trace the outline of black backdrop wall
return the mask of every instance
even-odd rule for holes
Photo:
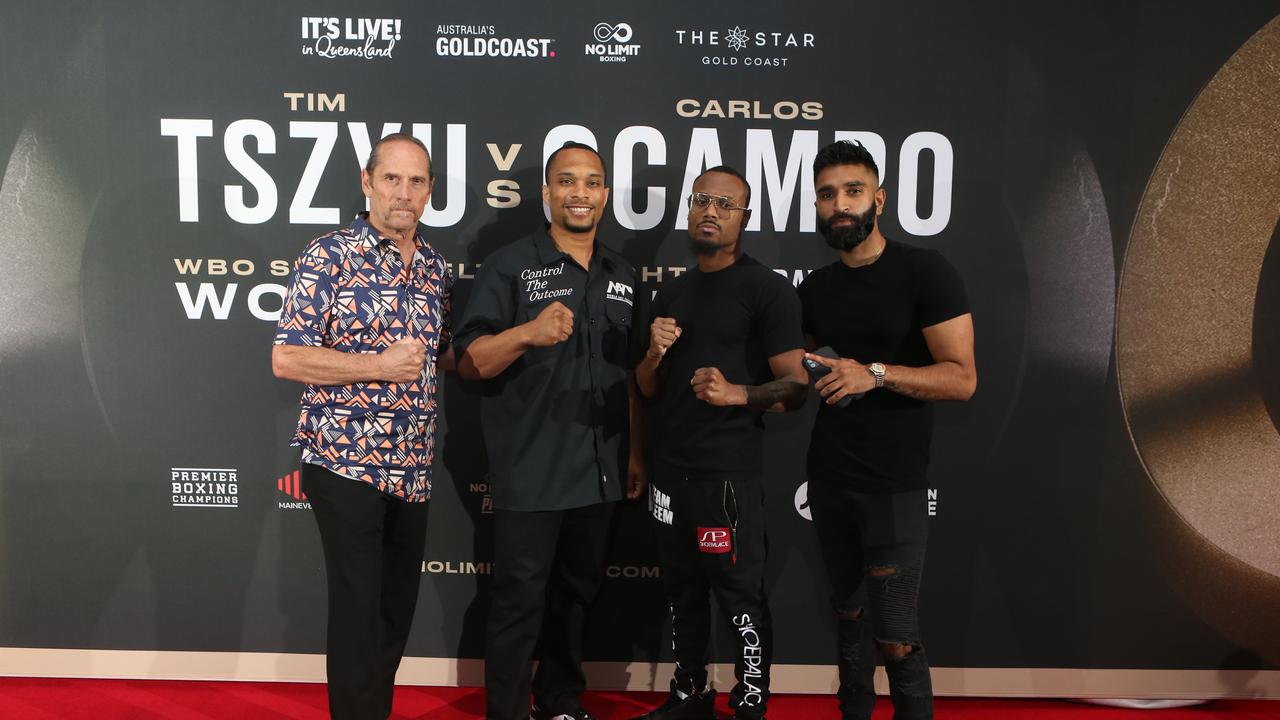
[[[305,243],[364,209],[357,176],[373,139],[397,129],[411,130],[432,148],[438,179],[424,231],[457,273],[459,306],[484,255],[541,223],[540,168],[547,152],[569,137],[594,143],[609,162],[613,193],[601,236],[642,268],[648,291],[687,267],[682,199],[701,168],[724,162],[744,168],[755,190],[747,251],[794,281],[833,258],[814,229],[810,164],[819,145],[858,137],[882,160],[888,236],[941,250],[964,274],[976,317],[980,391],[970,404],[941,407],[933,460],[933,541],[921,607],[931,657],[938,667],[1271,670],[1280,659],[1277,400],[1275,231],[1280,147],[1277,2],[1069,4],[980,3],[737,3],[716,5],[559,3],[332,3],[7,3],[0,29],[0,150],[7,159],[0,199],[5,276],[0,303],[0,645],[15,648],[293,653],[323,652],[323,574],[314,524],[294,483],[297,452],[288,448],[300,387],[272,379],[267,357],[289,265]],[[486,470],[475,396],[453,377],[444,382],[440,447],[420,607],[408,654],[436,658],[481,658],[490,551]],[[813,408],[769,421],[768,449],[772,590],[780,664],[826,664],[831,630],[801,472]],[[642,506],[621,513],[608,582],[589,633],[591,658],[623,662],[667,659],[657,564]],[[214,484],[187,484],[195,471],[214,471]]]

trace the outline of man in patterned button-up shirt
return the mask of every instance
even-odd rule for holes
[[[301,447],[302,481],[320,530],[328,581],[328,693],[332,718],[385,718],[390,714],[395,674],[402,656],[416,604],[425,537],[436,419],[437,368],[452,363],[448,332],[452,280],[443,257],[424,241],[417,227],[433,185],[429,154],[420,141],[405,133],[384,137],[372,150],[361,180],[371,208],[349,226],[311,241],[296,263],[273,346],[272,363],[275,376],[305,383],[298,426],[292,444]]]

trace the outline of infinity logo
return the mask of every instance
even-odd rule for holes
[[[598,42],[605,42],[611,40],[624,43],[630,40],[633,35],[632,27],[626,23],[620,23],[615,26],[605,23],[598,23],[594,29],[594,36]]]

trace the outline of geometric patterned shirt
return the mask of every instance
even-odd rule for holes
[[[302,461],[321,466],[408,502],[425,502],[430,496],[437,404],[436,356],[448,345],[453,279],[442,256],[415,232],[416,249],[407,284],[401,257],[394,240],[380,235],[361,212],[349,227],[314,239],[303,251],[295,264],[273,344],[325,347],[348,353],[378,353],[404,337],[412,337],[425,344],[427,360],[418,381],[406,383],[371,381],[340,385],[305,385],[297,430],[291,444],[302,448]]]

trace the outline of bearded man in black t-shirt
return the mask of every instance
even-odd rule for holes
[[[738,718],[763,718],[767,701],[772,647],[771,625],[764,585],[766,551],[763,504],[761,411],[797,409],[808,393],[798,299],[791,285],[775,272],[743,254],[739,240],[749,218],[750,187],[739,171],[720,165],[696,178],[689,201],[688,230],[698,266],[660,287],[653,302],[649,347],[636,372],[638,388],[654,405],[650,502],[658,543],[664,589],[671,611],[676,670],[667,702],[644,717],[649,720],[714,719],[714,691],[707,689],[706,657],[710,628],[710,592],[731,623],[738,649],[730,705]]]
[[[933,718],[931,676],[918,630],[917,603],[927,536],[926,491],[934,401],[970,399],[976,387],[972,320],[960,276],[938,252],[885,239],[877,222],[886,202],[875,161],[863,146],[842,140],[820,150],[814,165],[819,230],[840,260],[811,273],[799,289],[808,349],[829,346],[838,359],[810,353],[805,358],[830,370],[814,383],[824,401],[815,420],[807,461],[809,509],[821,543],[836,610],[840,706],[844,718],[870,719],[874,705],[872,637],[884,658],[896,720]],[[865,578],[870,615],[854,599]]]

